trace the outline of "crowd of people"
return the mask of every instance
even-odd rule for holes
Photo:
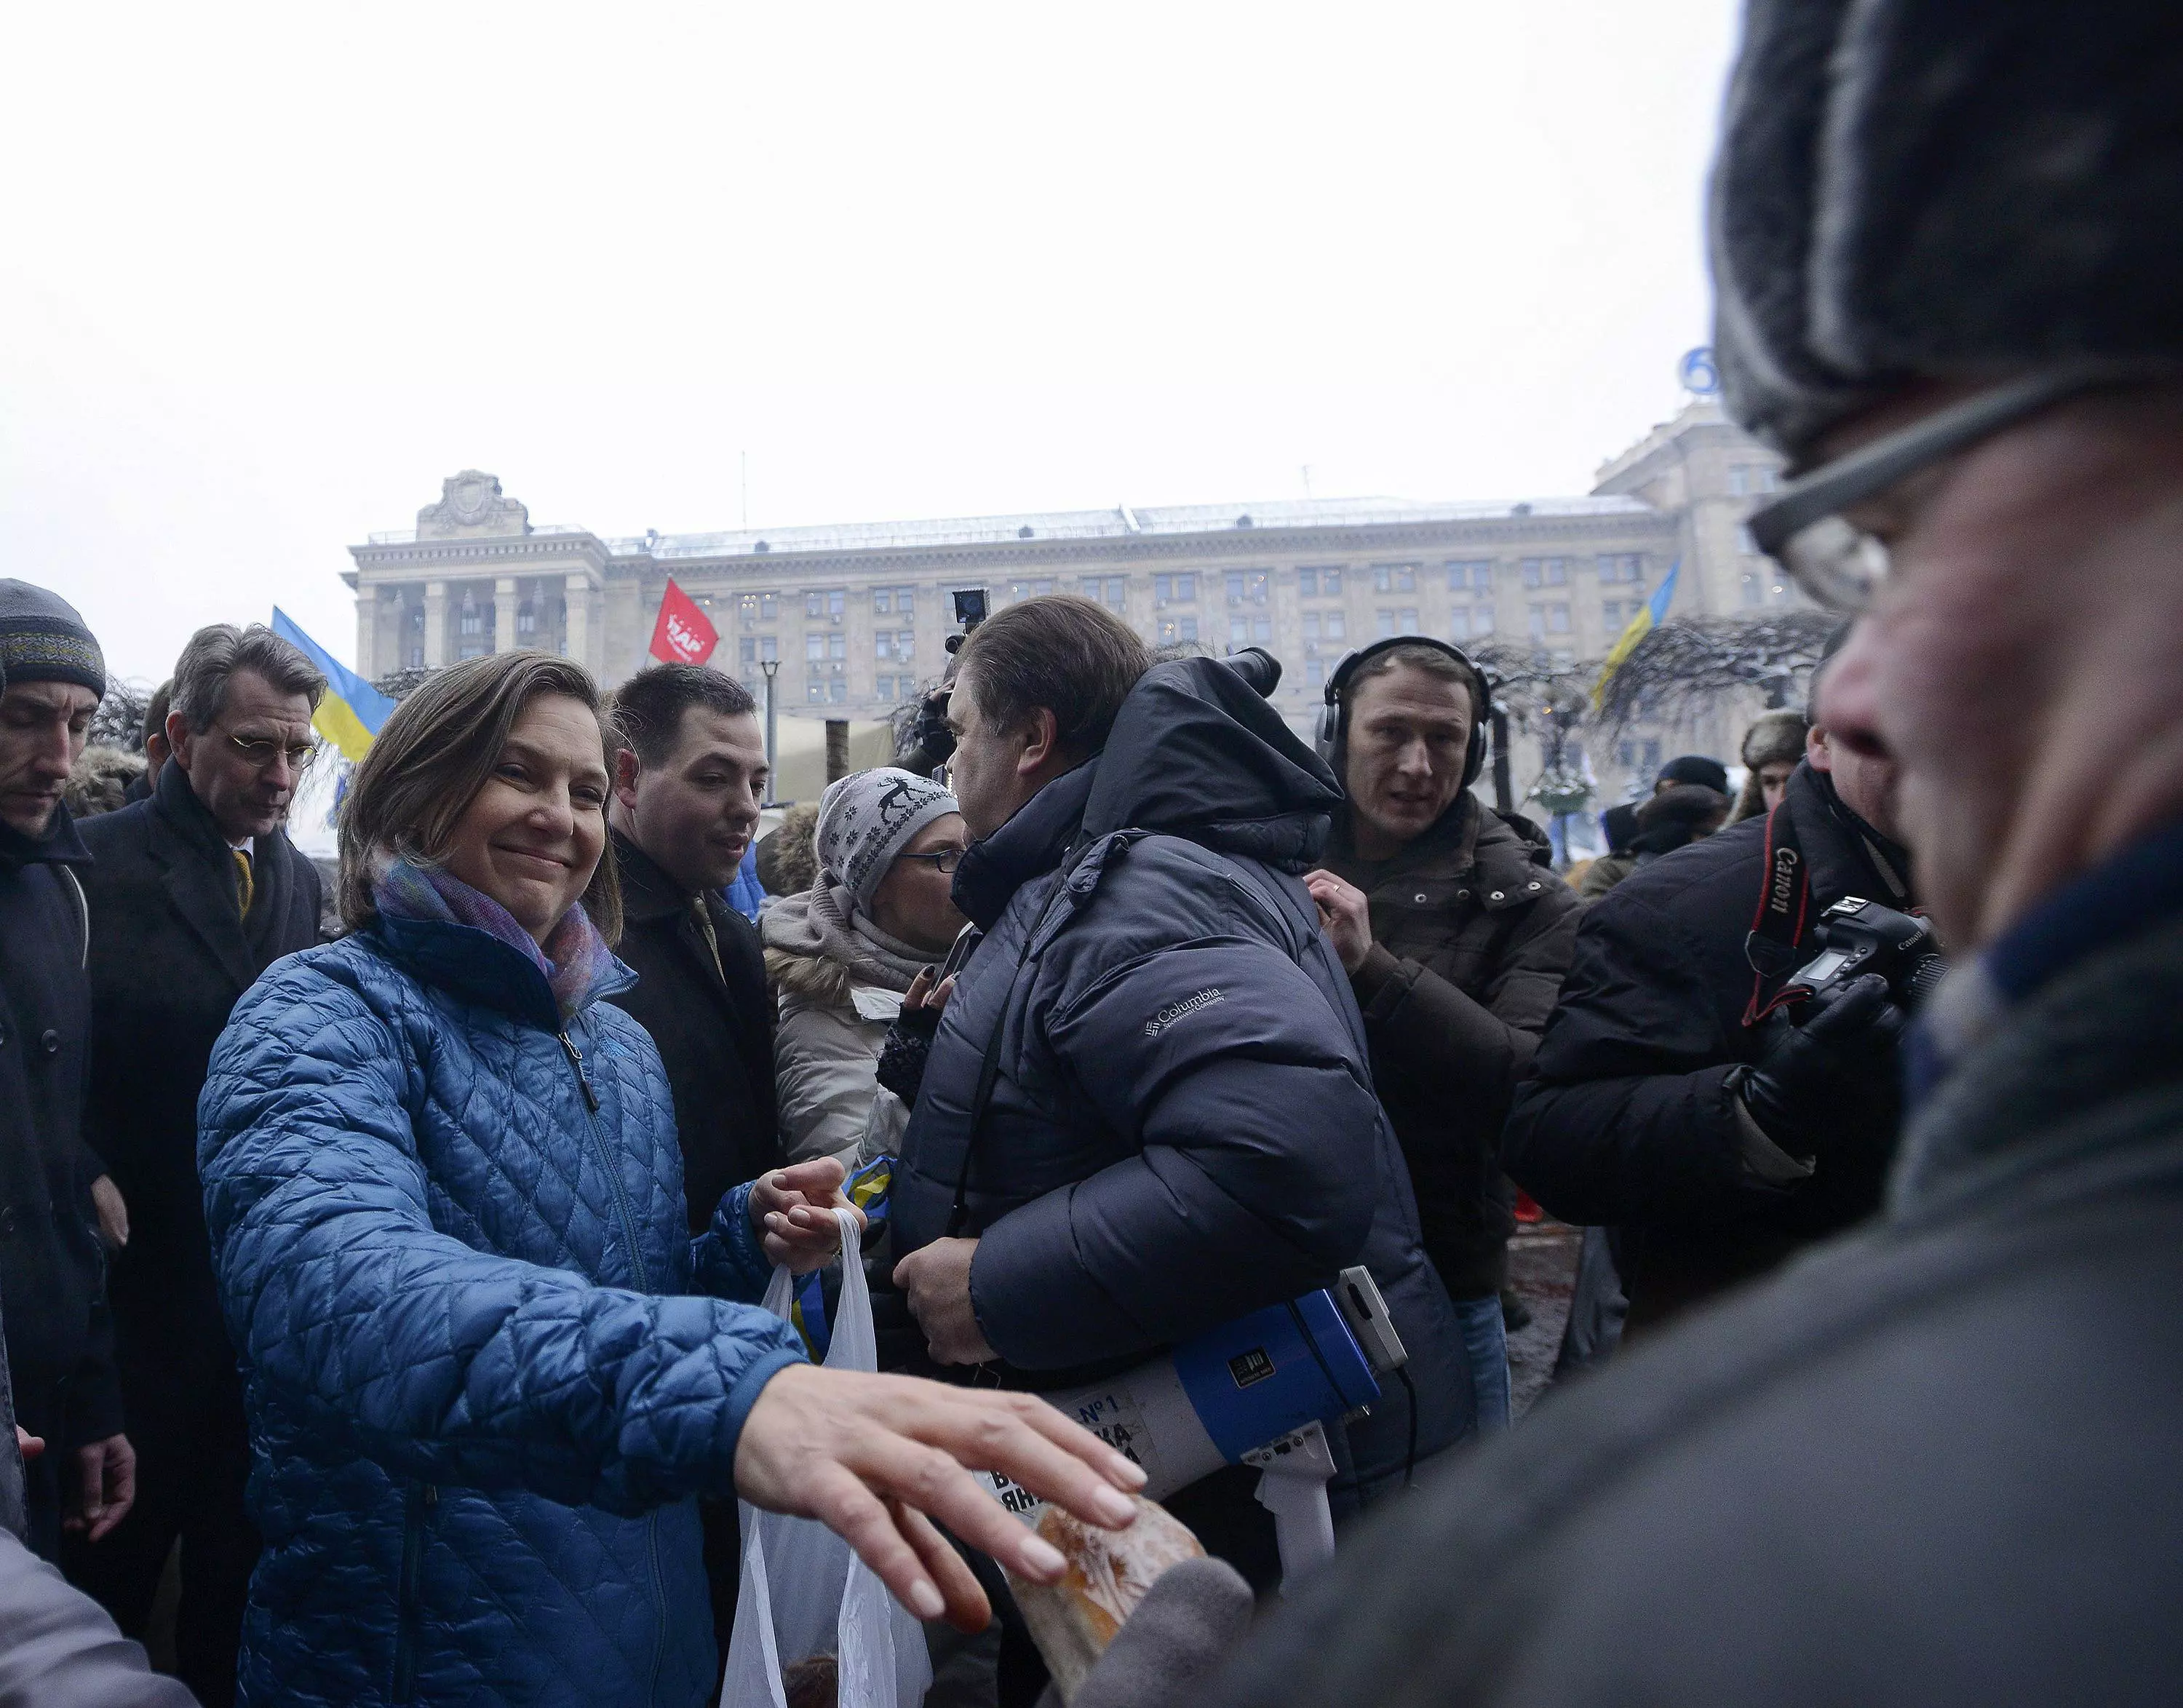
[[[1408,1360],[1371,1408],[1329,1421],[1335,1562],[1286,1585],[1274,1519],[1237,1464],[1167,1496],[1214,1559],[1154,1585],[1077,1699],[1107,1703],[2165,1700],[2175,1674],[2179,1111],[2183,482],[2174,227],[2183,30],[2158,8],[1954,9],[1754,7],[1729,102],[1714,214],[1728,405],[1797,476],[1749,525],[1809,598],[1846,617],[1803,707],[1759,717],[1736,757],[1671,761],[1573,888],[1538,828],[1478,795],[1491,685],[1455,645],[1397,636],[1343,660],[1307,742],[1228,660],[1155,655],[1104,606],[1062,595],[1014,603],[972,629],[897,765],[842,778],[758,860],[775,891],[752,923],[725,897],[758,831],[767,757],[747,693],[702,667],[647,668],[608,697],[565,659],[515,651],[428,674],[349,780],[332,898],[283,830],[325,682],[270,632],[215,625],[184,649],[128,804],[78,819],[62,801],[106,683],[97,639],[50,592],[0,581],[0,1305],[18,1449],[0,1464],[0,1701],[699,1704],[713,1698],[736,1596],[738,1499],[832,1526],[932,1630],[935,1703],[1033,1704],[1048,1681],[1006,1578],[1055,1579],[1064,1562],[969,1475],[985,1468],[1117,1529],[1143,1472],[1036,1397],[1125,1371],[1227,1321],[1368,1270]],[[1512,1430],[1503,1299],[1514,1189],[1587,1232],[1564,1364],[1591,1371]],[[772,1271],[868,1271],[886,1374],[814,1367],[810,1331],[753,1305]],[[175,1681],[127,1645],[178,1564]]]

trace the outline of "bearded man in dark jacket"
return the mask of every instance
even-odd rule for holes
[[[1400,1486],[1407,1466],[1447,1447],[1470,1422],[1469,1383],[1447,1295],[1428,1263],[1402,1153],[1374,1094],[1363,1021],[1297,874],[1316,864],[1339,793],[1330,773],[1234,670],[1208,659],[1147,665],[1137,637],[1101,606],[1064,597],[1032,598],[990,617],[964,644],[947,717],[958,741],[950,778],[974,837],[953,887],[957,906],[984,932],[943,1009],[894,1176],[892,1221],[901,1284],[936,1363],[1020,1386],[1058,1388],[1125,1369],[1237,1316],[1325,1286],[1347,1265],[1369,1266],[1408,1351],[1417,1410],[1391,1388],[1368,1420],[1330,1431],[1340,1469],[1330,1493],[1338,1515]],[[1218,1473],[1171,1503],[1249,1568],[1271,1562],[1271,1533],[1244,1473]],[[978,1090],[990,1043],[995,1065],[980,1120]]]
[[[1905,1017],[1880,989],[1841,993],[1795,1018],[1774,1004],[1792,974],[1818,952],[1816,922],[1827,906],[1849,895],[1910,910],[1909,857],[1892,835],[1892,767],[1839,743],[1819,725],[1778,809],[1648,862],[1585,912],[1570,966],[1527,1081],[1517,1092],[1502,1141],[1507,1171],[1553,1215],[1575,1224],[1609,1227],[1630,1311],[1624,1332],[1630,1337],[1871,1215],[1878,1208],[1899,1120],[1897,1048]],[[1778,853],[1791,876],[1785,929],[1769,937],[1752,930]]]
[[[111,1192],[82,1130],[91,1059],[91,989],[83,968],[87,921],[83,887],[91,859],[61,796],[106,687],[103,654],[75,609],[44,588],[0,580],[0,1289],[16,1417],[46,1448],[26,1468],[27,1542],[47,1559],[58,1557],[64,1518],[104,1549],[134,1498],[135,1452],[124,1430],[94,1187]]]
[[[1522,820],[1491,812],[1469,791],[1484,758],[1485,686],[1466,656],[1452,646],[1413,638],[1379,643],[1347,659],[1330,681],[1321,751],[1330,753],[1348,798],[1336,814],[1325,868],[1304,878],[1364,1013],[1376,1086],[1403,1149],[1422,1217],[1426,1247],[1463,1324],[1481,1429],[1508,1427],[1510,1396],[1501,1293],[1508,1280],[1507,1240],[1514,1225],[1497,1149],[1512,1092],[1529,1064],[1569,961],[1582,904],[1551,869],[1547,840]]]
[[[107,1605],[125,1633],[142,1637],[169,1553],[180,1538],[181,1598],[176,1623],[177,1672],[208,1708],[231,1701],[242,1612],[260,1541],[242,1504],[249,1459],[240,1377],[215,1288],[196,1162],[197,1104],[213,1049],[236,1003],[272,962],[319,940],[320,876],[282,827],[311,750],[311,720],[326,682],[299,650],[262,626],[212,625],[192,635],[176,666],[166,728],[171,752],[148,798],[86,822],[95,1070],[89,1136],[112,1170],[129,1211],[129,1240],[114,1260],[114,1290],[125,1405],[141,1456],[138,1509],[104,1545],[69,1552],[69,1574]]]

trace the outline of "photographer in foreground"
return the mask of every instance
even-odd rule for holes
[[[214,1265],[242,1371],[253,1449],[252,1509],[265,1539],[244,1625],[241,1699],[250,1703],[701,1705],[718,1682],[695,1496],[730,1497],[822,1520],[849,1540],[914,1613],[984,1626],[986,1598],[925,1514],[1045,1581],[1063,1564],[955,1462],[1006,1469],[1100,1523],[1126,1524],[1135,1468],[1049,1409],[1019,1398],[810,1367],[792,1327],[753,1305],[775,1262],[810,1269],[839,1247],[840,1165],[822,1158],[731,1189],[691,1237],[669,1083],[658,1053],[638,1021],[606,999],[632,980],[612,951],[622,906],[607,838],[611,759],[592,678],[566,659],[525,650],[466,661],[436,673],[386,720],[343,804],[340,897],[348,937],[282,960],[246,994],[214,1052],[202,1102],[198,1157]]]
[[[1533,1077],[1518,1089],[1501,1144],[1503,1166],[1549,1212],[1570,1223],[1609,1227],[1630,1308],[1625,1332],[1632,1335],[1868,1216],[1877,1208],[1899,1121],[1897,1049],[1905,1017],[1878,974],[1800,1002],[1786,997],[1791,976],[1819,952],[1818,923],[1827,907],[1849,895],[1909,910],[1908,858],[1893,834],[1891,765],[1841,744],[1819,725],[1776,810],[1650,860],[1586,911],[1558,1004],[1537,1050]]]
[[[1525,821],[1490,811],[1470,790],[1486,759],[1486,687],[1468,657],[1449,643],[1413,637],[1363,648],[1337,667],[1326,687],[1319,742],[1345,788],[1324,867],[1304,879],[1364,1013],[1376,1088],[1403,1147],[1424,1224],[1426,1249],[1450,1294],[1464,1330],[1481,1430],[1508,1427],[1510,1390],[1501,1294],[1508,1281],[1507,1241],[1514,1227],[1497,1143],[1514,1088],[1530,1062],[1570,955],[1582,904],[1551,869],[1545,837]]]

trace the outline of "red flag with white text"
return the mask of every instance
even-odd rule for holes
[[[649,649],[652,657],[668,663],[703,664],[709,658],[718,642],[718,632],[697,604],[669,578]]]

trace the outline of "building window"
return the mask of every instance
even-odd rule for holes
[[[847,634],[836,631],[826,636],[828,648],[827,655],[831,660],[846,660],[847,640]]]
[[[1460,593],[1471,589],[1482,593],[1491,593],[1492,584],[1492,564],[1491,560],[1449,560],[1446,565],[1450,592]]]
[[[1643,556],[1636,554],[1601,554],[1597,559],[1597,573],[1600,582],[1611,584],[1619,582],[1636,584],[1643,581]]]
[[[1325,676],[1325,662],[1317,657],[1306,659],[1305,672],[1307,684],[1314,687],[1323,686]]]
[[[777,619],[777,595],[770,592],[760,593],[746,593],[738,596],[738,609],[743,626],[747,628],[762,620],[769,624]]]
[[[744,664],[756,663],[757,656],[756,637],[746,635],[740,638],[740,661]]]
[[[1450,638],[1458,642],[1469,638],[1471,631],[1471,612],[1466,608],[1457,608],[1451,612]]]
[[[1748,470],[1746,465],[1734,465],[1728,469],[1728,490],[1731,496],[1745,496],[1749,490],[1748,479]]]
[[[1609,633],[1618,633],[1626,622],[1622,603],[1615,600],[1603,601],[1602,608],[1603,623]]]
[[[1229,572],[1225,577],[1227,601],[1231,606],[1246,603],[1264,604],[1267,601],[1269,579],[1266,571]]]
[[[896,698],[894,676],[882,675],[875,678],[875,693],[876,699],[891,704]]]
[[[516,620],[516,632],[519,637],[530,637],[535,634],[537,627],[537,614],[534,602],[525,600],[519,606]]]
[[[760,660],[764,662],[777,662],[779,659],[778,639],[776,635],[767,634],[758,637]]]
[[[807,679],[807,704],[825,704],[825,682],[823,677],[814,675]]]
[[[1420,633],[1417,608],[1380,609],[1375,614],[1378,636],[1382,638]]]
[[[844,615],[846,606],[846,588],[808,590],[805,596],[806,619],[815,620],[824,617],[837,621]]]
[[[1378,565],[1372,567],[1375,592],[1381,593],[1415,591],[1416,583],[1416,565]]]
[[[1158,628],[1159,643],[1164,645],[1180,643],[1195,643],[1198,638],[1198,622],[1195,615],[1160,619]]]
[[[892,631],[879,631],[875,633],[875,654],[876,659],[891,660],[894,656],[895,637]]]
[[[1625,739],[1619,743],[1617,755],[1622,769],[1647,781],[1656,776],[1662,762],[1662,743],[1657,739]]]
[[[1324,615],[1325,637],[1330,640],[1341,640],[1346,638],[1346,615],[1342,610],[1327,610]]]
[[[1321,637],[1321,615],[1317,609],[1303,613],[1301,618],[1302,632],[1307,643],[1316,643]]]
[[[1566,584],[1566,559],[1559,557],[1522,559],[1520,565],[1523,584],[1526,588],[1533,589],[1546,586],[1558,586]]]
[[[1051,578],[1037,578],[1025,581],[1012,581],[1008,585],[1008,592],[1011,601],[1019,600],[1026,598],[1047,596],[1053,592],[1054,583]]]
[[[847,683],[845,678],[836,676],[830,680],[828,685],[828,700],[833,704],[842,704],[846,702],[847,696]]]
[[[1164,605],[1173,603],[1194,603],[1197,598],[1197,576],[1195,572],[1158,575],[1153,578],[1156,603]]]
[[[1323,566],[1300,567],[1297,573],[1299,595],[1304,597],[1339,596],[1342,591],[1341,566]]]
[[[806,662],[820,661],[825,658],[825,637],[823,632],[813,632],[806,635]]]
[[[1097,603],[1103,603],[1114,611],[1121,612],[1126,610],[1126,585],[1125,576],[1086,576],[1080,579],[1079,588],[1082,597]]]
[[[873,608],[875,615],[891,615],[892,608],[892,587],[875,587],[872,589]]]

